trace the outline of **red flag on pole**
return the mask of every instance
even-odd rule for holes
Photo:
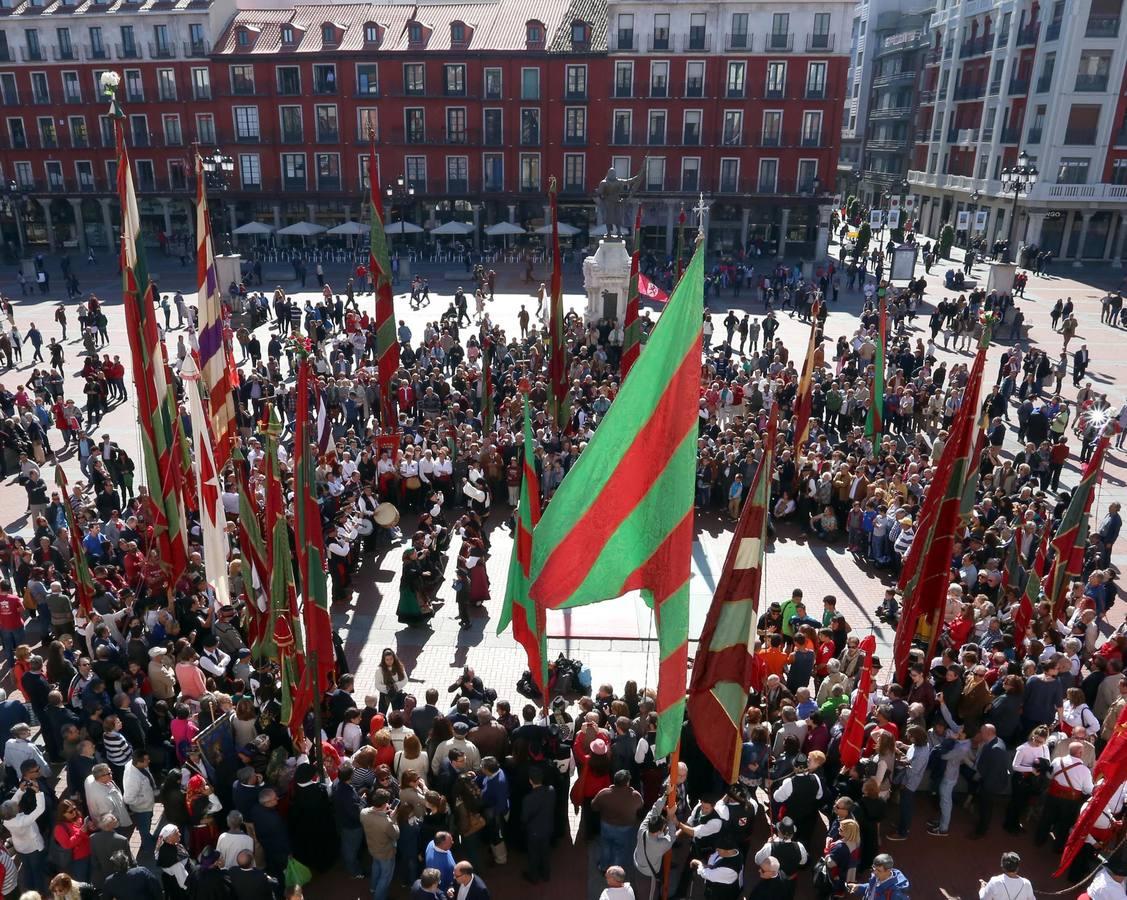
[[[639,273],[638,280],[639,298],[652,302],[662,304],[668,302],[668,294],[646,276]]]
[[[840,747],[840,757],[843,769],[851,768],[859,763],[864,739],[864,726],[869,714],[869,699],[872,688],[872,663],[877,641],[873,634],[861,639],[860,648],[864,654],[864,662],[855,700],[852,706],[843,731]]]

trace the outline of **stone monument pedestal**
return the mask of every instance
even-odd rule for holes
[[[228,288],[233,281],[237,283],[241,280],[241,255],[236,254],[216,255],[215,260],[216,275],[220,292],[223,297],[228,297]]]
[[[1004,263],[998,262],[989,264],[986,286],[986,292],[996,291],[1000,294],[1012,294],[1017,268],[1017,263]]]
[[[612,238],[600,240],[597,251],[583,261],[584,286],[587,294],[587,304],[584,318],[587,323],[601,319],[616,319],[620,324],[624,321],[628,297],[631,262],[631,255],[627,252],[624,240]]]

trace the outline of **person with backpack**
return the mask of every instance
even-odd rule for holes
[[[813,882],[815,892],[821,897],[845,897],[848,881],[855,877],[860,859],[860,827],[857,821],[851,818],[842,820],[838,823],[838,837],[834,840],[829,840],[825,855],[814,865]]]
[[[894,859],[888,854],[883,853],[876,856],[873,863],[871,876],[867,884],[850,883],[846,886],[849,893],[864,895],[864,900],[910,900],[910,883],[907,877],[898,869],[894,867]]]
[[[662,881],[664,870],[664,857],[671,851],[679,833],[678,823],[666,815],[667,797],[661,796],[656,801],[638,829],[633,859],[635,868],[640,875],[648,879],[650,883],[647,900],[654,900],[663,894]],[[671,869],[671,884],[677,884],[680,875]]]

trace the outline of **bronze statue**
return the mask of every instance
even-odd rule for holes
[[[622,237],[625,224],[625,206],[644,173],[644,169],[634,176],[618,179],[615,169],[611,166],[606,176],[596,188],[595,195],[606,229],[606,237]]]

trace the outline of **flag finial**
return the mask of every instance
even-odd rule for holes
[[[698,205],[694,210],[698,218],[698,238],[704,238],[704,217],[710,205],[705,203],[702,191],[699,195]]]

